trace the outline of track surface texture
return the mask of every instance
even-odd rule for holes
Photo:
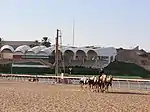
[[[0,81],[0,112],[150,112],[150,93],[147,91],[140,91],[118,90],[113,89],[112,91],[111,88],[109,93],[98,93],[92,92],[87,89],[81,90],[79,85],[54,85],[29,82],[24,82],[4,81]]]

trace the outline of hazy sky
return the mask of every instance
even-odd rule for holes
[[[68,44],[72,45],[72,24],[75,19],[75,46],[93,45],[106,46],[122,47],[129,48],[138,45],[142,48],[146,49],[150,51],[150,0],[0,0],[0,36],[5,40],[34,40],[38,39],[38,40],[44,36],[50,37],[52,42],[56,41],[55,40],[56,34],[56,29],[58,28],[62,30],[63,38],[63,44],[67,45]]]

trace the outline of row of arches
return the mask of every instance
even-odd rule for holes
[[[86,53],[82,50],[77,50],[75,53],[71,50],[66,50],[63,52],[59,50],[58,54],[59,52],[59,55],[63,55],[67,57],[68,56],[73,58],[74,57],[80,58],[83,57],[87,57],[87,55],[89,59],[92,59],[93,56],[97,56],[97,54],[94,50],[90,50]],[[4,49],[0,52],[3,53],[13,53],[12,50],[11,50],[8,48]],[[42,51],[42,52],[37,53],[37,55],[49,55],[47,53]],[[16,54],[20,55],[22,55],[20,54],[24,55],[24,53],[22,53],[18,51],[19,52],[14,52],[15,55],[18,55]],[[28,55],[34,55],[34,53],[32,52],[26,52],[26,55],[30,54]],[[55,55],[55,51],[54,49],[51,53],[51,56],[54,56]]]
[[[91,60],[95,57],[97,57],[97,55],[95,51],[89,50],[87,53],[87,55],[84,51],[80,50],[78,50],[75,54],[73,51],[69,50],[66,50],[63,54],[59,49],[58,54],[58,55],[60,59],[63,55],[66,60],[71,60],[69,59],[73,60],[73,59],[77,60],[81,60],[86,59]],[[1,52],[2,55],[6,57],[7,55],[7,57],[11,55],[12,58],[12,55],[34,55],[29,53],[25,54],[22,54],[18,52],[17,53],[13,53],[6,49],[4,50],[2,51],[4,52]],[[45,56],[45,54],[44,53],[40,53],[35,56],[43,56],[41,55]],[[51,55],[49,56],[55,56],[55,51],[56,50],[52,51]]]
[[[26,45],[22,45],[18,47],[15,49],[11,46],[7,45],[3,45],[5,46],[2,46],[0,50],[2,51],[0,52],[6,52],[4,53],[8,52],[24,54],[37,54],[37,55],[42,53],[46,55],[50,56],[55,49],[55,46],[48,47],[42,46],[36,46],[32,48],[30,48],[30,47]],[[102,48],[94,48],[78,47],[79,48],[75,47],[63,46],[60,48],[58,49],[63,53],[68,52],[68,51],[72,53],[77,54],[77,53],[80,54],[85,55],[89,54],[93,53],[92,54],[100,56],[101,55],[109,55],[115,53],[115,54],[117,53],[116,49],[112,47]]]
[[[64,56],[65,60],[73,59],[77,60],[81,60],[85,59],[92,60],[93,58],[98,56],[96,52],[92,50],[89,50],[86,54],[84,51],[80,50],[78,50],[75,54],[73,51],[69,50],[66,50],[63,54],[59,49],[58,55],[60,56]],[[52,56],[55,56],[55,49],[52,53]]]
[[[99,56],[106,56],[110,57],[111,56],[115,56],[116,54],[115,49],[113,48],[99,48],[95,49],[89,48],[73,48],[64,46],[63,49],[59,50],[58,55],[59,53],[59,57],[64,56],[64,57],[66,60],[69,59],[82,60],[84,59],[93,60]],[[49,47],[48,48],[44,46],[36,46],[32,48],[28,47],[29,46],[24,45],[17,47],[14,51],[13,48],[11,46],[7,45],[1,48],[1,54],[5,54],[9,55],[7,54],[14,55],[26,55],[31,56],[29,55],[36,56],[55,56],[55,46]]]

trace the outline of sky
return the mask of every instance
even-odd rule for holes
[[[53,44],[55,42],[56,32],[57,29],[60,29],[62,33],[62,43],[65,45],[73,45],[73,20],[75,23],[74,29],[74,33],[75,41],[74,39],[75,46],[80,46],[95,45],[105,47],[115,47],[132,48],[138,45],[143,49],[150,51],[150,0],[0,0],[0,37],[4,40],[40,40],[44,36],[48,36]]]

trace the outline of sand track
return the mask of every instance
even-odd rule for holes
[[[148,94],[144,92],[129,91],[125,90],[115,91],[108,93],[95,93],[87,91],[82,91],[79,86],[71,85],[56,85],[40,84],[32,83],[20,82],[16,83],[16,82],[9,83],[1,81],[0,84],[0,112],[149,112],[150,110],[150,94]]]

